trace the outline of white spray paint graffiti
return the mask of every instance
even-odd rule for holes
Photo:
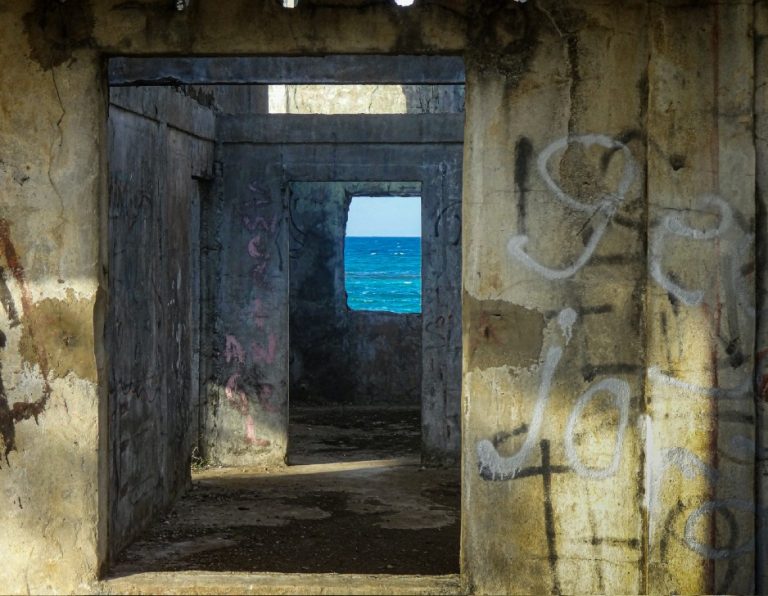
[[[696,536],[697,525],[702,518],[720,511],[727,513],[726,520],[730,526],[731,536],[735,538],[740,529],[733,518],[733,511],[741,511],[757,514],[758,522],[762,520],[763,514],[752,501],[736,499],[706,501],[691,512],[686,519],[682,538],[686,547],[707,559],[716,560],[736,558],[754,550],[755,541],[753,527],[748,529],[749,537],[740,544],[729,548],[717,548],[709,544],[700,542]],[[714,486],[720,478],[720,472],[684,447],[675,447],[662,450],[653,456],[649,466],[652,476],[649,488],[649,511],[654,519],[661,506],[662,481],[669,468],[677,468],[688,481],[700,476],[704,477],[710,486]],[[752,443],[747,437],[738,436],[736,443],[748,448],[747,442]],[[649,529],[650,533],[649,540],[653,544],[656,531],[655,524],[651,524]]]
[[[500,456],[496,448],[491,441],[483,440],[478,443],[477,448],[481,475],[493,480],[505,480],[514,478],[522,467],[539,438],[546,405],[549,398],[552,379],[563,352],[562,348],[552,347],[548,351],[543,368],[543,374],[531,423],[524,443],[520,450],[513,456],[505,457]]]
[[[629,416],[630,386],[625,381],[614,378],[607,378],[593,385],[579,397],[571,413],[566,427],[564,439],[567,459],[572,469],[580,476],[592,479],[604,479],[616,474],[619,465]],[[497,481],[513,479],[518,475],[538,441],[540,436],[546,407],[550,396],[552,380],[563,354],[563,348],[555,346],[548,349],[542,369],[542,377],[532,418],[524,443],[518,452],[508,457],[503,457],[499,454],[495,445],[489,440],[480,440],[477,445],[477,451],[480,474],[484,479]],[[603,469],[588,466],[582,462],[576,451],[575,440],[575,427],[588,403],[600,392],[607,392],[612,394],[615,406],[619,412],[619,421],[611,463]],[[566,308],[559,313],[557,323],[562,332],[567,346],[572,338],[572,330],[578,315],[572,308]]]
[[[757,513],[754,503],[744,500],[728,499],[719,501],[707,501],[692,512],[685,523],[684,538],[686,545],[706,559],[719,560],[739,557],[754,550],[755,544],[754,534],[739,545],[726,549],[719,549],[699,541],[696,537],[696,525],[702,517],[714,514],[717,510],[726,510],[730,513],[734,510],[741,510],[752,514]],[[733,532],[737,528],[732,528]]]
[[[709,229],[700,230],[687,226],[680,216],[672,215],[665,216],[661,223],[654,231],[651,247],[650,272],[654,280],[667,291],[687,306],[695,306],[701,303],[705,293],[701,290],[689,290],[682,287],[670,279],[662,270],[662,261],[665,243],[667,236],[672,235],[702,241],[711,240],[719,237],[731,227],[733,219],[731,207],[722,198],[716,195],[703,195],[700,199],[696,210],[704,210],[709,207],[717,210],[719,214],[719,221],[717,226]]]
[[[511,258],[545,279],[555,281],[570,278],[590,261],[635,178],[636,164],[627,146],[605,135],[583,135],[563,138],[547,146],[538,156],[537,166],[541,179],[558,200],[572,210],[588,214],[593,221],[593,232],[580,255],[570,264],[560,268],[546,266],[525,251],[530,237],[519,234],[508,239],[507,249]],[[709,227],[697,228],[680,212],[666,215],[652,231],[649,249],[649,272],[652,279],[680,304],[691,307],[705,304],[711,283],[703,282],[701,287],[685,287],[662,263],[674,238],[696,242],[716,241],[722,272],[716,283],[725,285],[730,347],[749,344],[740,323],[753,324],[757,314],[749,277],[752,272],[754,234],[744,232],[736,238],[733,232],[739,224],[728,202],[716,193],[699,196],[690,211],[717,217],[717,222]],[[626,382],[610,377],[594,384],[578,398],[568,418],[564,439],[568,467],[559,466],[557,472],[572,471],[585,478],[602,479],[614,476],[618,471],[629,417],[630,389]],[[683,535],[679,537],[688,549],[710,560],[734,559],[755,549],[754,528],[738,529],[734,513],[755,514],[762,528],[765,513],[752,502],[738,499],[695,501],[687,514]],[[617,190],[584,203],[570,195],[554,181],[548,166],[553,157],[574,143],[623,152],[624,168]],[[506,480],[538,473],[536,467],[523,468],[539,438],[554,376],[563,354],[562,347],[550,347],[545,356],[537,399],[526,439],[519,451],[511,457],[500,457],[494,442],[486,440],[478,442],[477,449],[481,477],[492,480]],[[603,467],[592,467],[581,460],[576,450],[575,429],[587,406],[601,391],[611,394],[618,418],[614,448],[609,463]],[[660,509],[664,474],[674,467],[689,481],[701,476],[713,491],[722,473],[684,447],[674,447],[655,452],[648,427],[647,497],[649,510],[654,518]],[[681,397],[723,400],[740,409],[750,403],[754,393],[752,368],[755,358],[737,356],[730,364],[745,371],[731,387],[702,386],[663,372],[659,366],[648,367],[648,380],[658,388],[666,387]],[[701,521],[719,514],[730,525],[731,541],[727,546],[706,543],[701,532]],[[754,438],[738,434],[730,437],[728,459],[737,465],[752,465],[756,450]],[[571,309],[563,309],[556,320],[567,346],[572,339],[576,313]],[[760,372],[766,362],[764,358],[755,369]],[[718,292],[717,309],[722,306]],[[653,522],[650,528],[652,542],[654,529]],[[673,531],[665,525],[664,532]]]
[[[701,474],[711,484],[717,482],[719,475],[718,471],[686,448],[678,447],[663,449],[657,453],[649,446],[649,460],[648,471],[650,475],[650,481],[647,488],[649,513],[654,516],[661,506],[660,498],[662,487],[662,480],[668,468],[673,467],[678,469],[687,480],[692,480]],[[655,526],[650,524],[650,541],[653,542]]]
[[[572,308],[566,308],[559,313],[557,322],[564,336],[566,345],[568,345],[572,337],[573,327],[577,319],[577,314]]]
[[[562,138],[552,143],[539,154],[537,165],[541,177],[547,186],[561,202],[575,210],[594,215],[600,212],[601,216],[583,252],[572,265],[562,269],[555,269],[542,265],[523,250],[530,239],[525,235],[516,235],[510,239],[507,246],[509,254],[516,260],[546,279],[559,280],[571,277],[588,262],[605,233],[610,222],[623,201],[636,175],[636,163],[629,148],[624,144],[605,135],[589,134]],[[624,157],[624,169],[616,193],[609,193],[601,197],[595,203],[585,204],[568,195],[553,179],[548,168],[549,161],[556,152],[566,149],[570,143],[578,143],[588,148],[596,145],[609,150],[620,150]]]
[[[630,387],[625,381],[613,378],[609,378],[601,381],[591,387],[581,395],[574,407],[568,420],[565,433],[565,449],[567,458],[570,465],[580,476],[593,479],[603,479],[615,475],[619,466],[625,433],[629,418]],[[586,466],[581,460],[576,451],[574,440],[576,423],[580,418],[585,407],[599,392],[607,392],[613,395],[615,406],[619,412],[619,421],[611,463],[603,469]]]

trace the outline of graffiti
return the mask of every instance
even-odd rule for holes
[[[572,308],[566,308],[561,311],[558,316],[557,322],[565,338],[566,346],[571,342],[573,327],[577,319],[577,314]]]
[[[25,272],[11,238],[9,222],[0,218],[0,257],[3,257],[20,292],[22,318],[20,319],[4,270],[0,267],[0,302],[10,322],[10,328],[18,326],[24,320],[33,345],[36,359],[43,382],[42,395],[34,402],[15,402],[11,407],[2,379],[2,360],[0,360],[0,437],[2,439],[5,463],[9,465],[9,454],[17,449],[15,429],[16,424],[26,420],[33,419],[37,422],[40,415],[45,411],[52,392],[48,379],[49,375],[48,357],[45,350],[36,339],[35,329],[27,316],[32,310],[33,303],[31,293],[26,282]],[[7,338],[4,332],[0,329],[0,353],[6,348]]]
[[[269,333],[267,341],[268,345],[266,349],[261,345],[256,342],[251,342],[251,347],[252,357],[255,363],[259,365],[269,365],[274,363],[277,350],[277,336],[273,333]]]
[[[569,465],[555,470],[556,472],[573,471],[579,476],[591,479],[604,479],[615,475],[618,469],[629,417],[630,388],[627,382],[616,378],[606,378],[590,386],[576,401],[567,422],[564,439],[567,460]],[[503,458],[492,440],[480,440],[477,445],[479,471],[482,479],[496,481],[505,481],[519,477],[531,475],[531,470],[523,468],[540,436],[553,379],[563,354],[563,347],[552,346],[547,351],[542,368],[542,375],[531,421],[523,445],[516,454]],[[576,451],[575,438],[576,426],[589,402],[600,393],[608,393],[612,395],[614,405],[619,413],[619,418],[611,463],[603,468],[591,467],[583,463]],[[557,322],[563,334],[566,345],[570,342],[577,315],[573,309],[567,308],[558,313]]]
[[[636,176],[636,164],[631,152],[626,145],[605,135],[589,134],[562,138],[550,144],[539,155],[537,162],[538,171],[545,184],[556,198],[571,209],[588,214],[590,218],[599,216],[596,226],[582,253],[573,264],[562,269],[554,269],[541,264],[528,254],[524,249],[530,238],[525,235],[515,235],[509,240],[507,248],[511,257],[544,278],[550,280],[561,280],[571,277],[589,261],[601,240]],[[578,143],[586,147],[599,146],[611,151],[620,151],[624,157],[624,166],[621,178],[615,192],[598,197],[596,202],[588,204],[579,201],[567,193],[555,182],[550,173],[548,164],[554,154],[565,149],[572,143]]]
[[[560,347],[553,347],[548,350],[543,367],[543,374],[532,419],[523,445],[516,455],[504,458],[500,456],[492,441],[483,440],[478,443],[477,450],[481,475],[484,479],[496,481],[514,479],[527,459],[533,446],[537,443],[543,421],[545,409],[549,398],[552,379],[563,352]]]
[[[264,301],[260,296],[252,299],[244,315],[249,328],[240,335],[228,334],[224,337],[224,361],[229,367],[229,377],[224,389],[224,394],[229,405],[243,417],[244,437],[247,444],[262,447],[270,446],[270,441],[257,436],[257,426],[254,412],[259,409],[263,412],[278,412],[279,408],[275,403],[275,386],[264,380],[261,369],[274,363],[278,354],[278,339],[276,334],[269,329],[269,314]],[[261,291],[266,290],[275,246],[279,250],[277,239],[279,231],[279,216],[264,213],[274,207],[268,188],[254,180],[247,188],[252,193],[251,199],[242,203],[237,214],[248,239],[243,246],[250,260],[250,272],[257,288]],[[247,342],[243,341],[244,333],[253,338],[252,332],[256,332],[259,338]]]
[[[573,409],[566,425],[565,438],[565,444],[566,456],[570,465],[579,476],[594,479],[604,479],[614,475],[618,470],[625,433],[629,418],[630,387],[626,382],[615,378],[609,378],[596,383],[580,396]],[[611,463],[603,469],[589,467],[583,464],[576,451],[574,440],[576,423],[580,418],[585,407],[600,392],[607,392],[613,396],[614,405],[619,412],[619,420]]]
[[[667,215],[655,229],[651,242],[650,271],[653,278],[659,285],[681,302],[687,306],[695,306],[701,303],[704,297],[704,291],[686,289],[673,281],[662,271],[662,259],[665,242],[668,236],[672,235],[699,241],[711,240],[722,236],[731,226],[733,219],[731,208],[721,197],[714,195],[704,195],[699,200],[699,204],[696,210],[703,210],[707,208],[714,208],[719,213],[719,223],[714,227],[703,230],[698,230],[687,225],[678,215]]]
[[[228,364],[233,360],[240,364],[245,364],[245,352],[239,341],[232,335],[227,335],[225,341],[226,341],[225,350],[225,359]]]
[[[711,337],[718,338],[711,360],[714,368],[720,361],[719,352],[724,349],[728,366],[721,376],[714,371],[716,380],[728,379],[724,386],[692,383],[657,365],[648,366],[647,379],[654,392],[665,388],[680,397],[725,402],[730,408],[716,410],[719,421],[754,425],[754,420],[740,409],[752,403],[755,385],[762,391],[762,370],[768,361],[762,353],[753,359],[739,346],[750,346],[751,328],[759,312],[753,298],[754,288],[748,277],[755,274],[753,251],[754,234],[738,230],[744,221],[719,194],[704,194],[697,198],[688,213],[669,212],[652,228],[649,241],[649,277],[669,294],[672,306],[702,307],[712,321]],[[478,441],[477,450],[480,474],[486,480],[507,480],[539,474],[572,473],[597,481],[617,474],[629,420],[630,392],[628,383],[611,377],[592,384],[576,401],[568,416],[564,432],[565,466],[524,467],[540,435],[553,380],[564,350],[556,346],[545,350],[538,393],[529,426],[523,425],[512,434],[529,433],[515,455],[503,458],[497,449],[510,433],[500,433],[492,440]],[[561,268],[547,266],[525,250],[530,239],[522,231],[508,240],[507,251],[512,260],[550,281],[567,280],[584,267],[592,258],[635,178],[636,164],[627,145],[603,135],[584,135],[564,138],[550,144],[537,156],[537,170],[547,190],[566,208],[589,215],[593,229],[580,254]],[[680,521],[678,543],[708,560],[732,560],[754,549],[755,537],[740,539],[736,513],[757,515],[759,527],[763,523],[761,510],[748,500],[710,498],[686,506],[680,499],[663,521],[662,550],[666,551],[672,526]],[[575,144],[587,148],[595,146],[623,154],[623,167],[615,191],[602,193],[589,203],[571,194],[553,179],[551,159]],[[723,473],[683,447],[676,446],[654,453],[649,429],[648,506],[654,521],[661,506],[660,494],[664,475],[674,467],[687,479],[702,477],[713,494]],[[573,436],[586,408],[600,394],[610,397],[609,408],[618,412],[612,453],[599,468],[581,460]],[[712,243],[717,252],[719,268],[712,268],[712,280],[688,285],[664,264],[665,257],[676,249],[674,242]],[[714,431],[720,465],[754,466],[756,443],[749,433],[732,435],[718,442]],[[556,319],[566,347],[572,340],[576,314],[569,308],[560,312]],[[717,546],[717,532],[704,539],[703,520],[713,525],[715,515],[722,519],[729,538]],[[515,181],[521,195],[528,191],[527,173],[521,170],[525,163],[516,162]],[[698,227],[690,217],[693,213],[713,219],[713,223]],[[722,591],[726,591],[737,570],[729,563]],[[655,521],[649,527],[652,541]],[[721,312],[726,331],[721,331]],[[707,292],[715,293],[708,303]],[[756,373],[750,371],[757,360]]]
[[[720,501],[707,501],[692,512],[686,520],[684,534],[685,544],[691,549],[707,559],[714,560],[736,558],[754,550],[754,535],[739,545],[723,549],[699,542],[695,536],[696,525],[703,516],[713,514],[718,511],[727,513],[723,516],[728,522],[732,542],[738,535],[738,526],[732,514],[732,510],[742,510],[755,515],[756,511],[754,503],[744,500],[729,499]]]

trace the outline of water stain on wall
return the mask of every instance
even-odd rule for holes
[[[501,300],[478,300],[465,293],[463,305],[463,316],[466,324],[477,332],[469,334],[468,354],[469,368],[483,369],[507,365],[517,367],[525,367],[537,363],[540,357],[545,320],[543,313]]]
[[[46,299],[33,303],[23,318],[24,328],[19,347],[20,354],[25,361],[33,365],[38,362],[37,345],[44,345],[48,356],[49,371],[54,378],[64,378],[70,371],[80,378],[96,382],[96,371],[91,332],[92,327],[93,305],[92,300],[75,298],[74,292],[70,289],[65,300]],[[34,337],[29,330],[34,329]]]
[[[24,16],[24,26],[31,52],[31,56],[43,69],[48,70],[69,60],[76,49],[88,47],[92,44],[92,37],[95,21],[89,0],[35,0],[33,9]]]

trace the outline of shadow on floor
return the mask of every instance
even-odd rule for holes
[[[395,407],[386,409],[366,406],[339,407],[329,408],[304,408],[292,407],[290,411],[289,444],[289,465],[397,458],[419,458],[421,444],[421,418],[420,409],[411,407]]]
[[[459,474],[457,469],[423,469],[418,463],[418,415],[413,436],[413,413],[382,416],[370,410],[344,418],[333,412],[292,415],[292,461],[304,462],[269,473],[235,469],[210,469],[193,474],[193,489],[177,503],[171,513],[122,554],[112,574],[166,571],[203,571],[428,575],[454,574],[459,572]],[[385,454],[400,459],[380,459]]]

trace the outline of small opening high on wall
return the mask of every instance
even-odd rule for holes
[[[421,313],[421,264],[421,197],[352,197],[348,214],[344,258],[345,284],[348,307],[353,310],[385,311],[395,313]]]

